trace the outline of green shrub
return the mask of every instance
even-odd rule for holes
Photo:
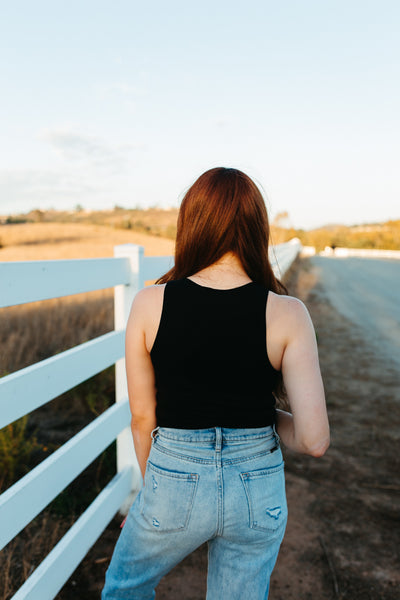
[[[32,454],[40,448],[35,436],[28,436],[26,431],[28,418],[29,417],[25,416],[0,430],[0,490],[8,487],[27,472],[29,470]]]

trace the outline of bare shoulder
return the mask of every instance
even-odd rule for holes
[[[135,315],[135,319],[145,319],[152,315],[158,314],[162,308],[165,284],[155,285],[148,286],[142,289],[136,294],[132,304],[131,315]]]
[[[277,318],[281,317],[287,319],[302,320],[310,318],[308,310],[302,301],[295,297],[277,294],[271,291],[269,294],[269,298],[268,302],[270,311],[274,313]]]
[[[287,341],[305,333],[314,331],[314,327],[308,310],[302,301],[295,297],[277,294],[270,291],[267,307],[267,319],[268,325],[280,333],[279,337]]]
[[[137,292],[134,299],[134,303],[141,305],[145,305],[150,302],[158,301],[161,297],[162,300],[163,296],[165,287],[166,284],[157,284],[153,285],[147,286]]]

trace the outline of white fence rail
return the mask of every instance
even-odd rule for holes
[[[114,331],[61,353],[0,379],[0,429],[8,424],[21,417],[82,382],[111,365],[124,356],[124,331]]]
[[[125,327],[134,295],[149,280],[154,280],[173,265],[173,257],[144,257],[144,247],[128,244],[115,247],[115,258],[98,259],[10,262],[0,263],[0,308],[30,302],[114,287],[115,319],[116,330],[0,379],[0,429],[56,397],[111,365],[116,363],[116,403],[26,475],[0,495],[0,550],[33,519],[117,437],[117,474],[16,593],[12,600],[52,600],[118,510],[126,513],[141,484],[140,471],[136,460],[130,429],[130,418],[124,362],[124,339]],[[302,248],[298,239],[271,248],[270,258],[277,276],[283,276]]]
[[[367,249],[363,249],[340,247],[335,247],[334,249],[331,247],[326,247],[324,251],[320,252],[320,255],[332,257],[341,258],[353,257],[370,258],[375,258],[380,259],[384,258],[400,260],[400,250]]]
[[[275,275],[279,278],[283,277],[290,267],[299,253],[302,247],[300,240],[298,238],[294,238],[288,242],[270,247],[269,258],[274,270]]]

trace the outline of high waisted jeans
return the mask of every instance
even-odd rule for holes
[[[133,503],[115,549],[106,577],[102,600],[154,599],[155,589],[161,578],[186,556],[207,541],[209,558],[207,586],[207,600],[265,600],[268,596],[270,576],[275,564],[287,521],[284,468],[278,437],[273,428],[237,429],[218,428],[194,430],[163,428],[155,430],[145,476],[145,484]]]

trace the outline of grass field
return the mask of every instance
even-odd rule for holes
[[[58,259],[106,257],[113,256],[114,245],[130,243],[138,244],[144,246],[146,255],[167,255],[173,253],[174,244],[172,240],[137,232],[100,225],[77,223],[22,223],[24,224],[0,225],[0,238],[3,246],[0,250],[0,261]]]
[[[108,331],[113,328],[113,291],[110,289],[7,308],[0,309],[0,376],[17,370]],[[4,246],[0,251],[0,261],[12,261],[66,259],[105,257],[111,257],[114,253],[114,246],[121,244],[132,243],[144,246],[146,255],[169,255],[174,253],[174,241],[159,237],[102,226],[76,223],[38,223],[28,224],[2,225],[0,229]]]

